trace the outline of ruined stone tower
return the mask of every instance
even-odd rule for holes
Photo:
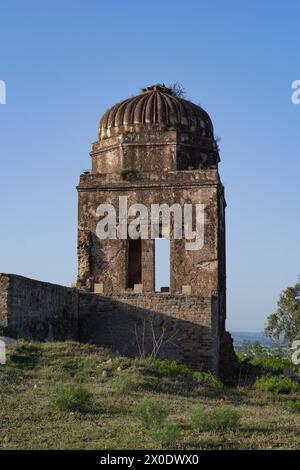
[[[146,307],[150,311],[164,314],[199,326],[198,336],[186,348],[186,354],[181,357],[208,369],[218,371],[220,350],[225,332],[226,303],[225,240],[225,208],[224,189],[218,173],[219,153],[214,137],[213,126],[209,116],[202,108],[180,97],[163,85],[155,85],[142,89],[141,94],[118,103],[108,110],[100,120],[98,139],[91,148],[92,170],[81,175],[78,187],[79,202],[78,211],[78,277],[77,286],[105,296],[117,298],[136,307]],[[187,252],[184,239],[170,239],[170,281],[169,292],[155,293],[155,239],[112,239],[100,240],[95,231],[98,223],[97,208],[100,204],[111,204],[117,208],[119,204],[119,196],[127,196],[129,205],[136,203],[143,204],[150,210],[151,204],[204,204],[204,244],[201,249]],[[117,231],[121,222],[117,215]]]
[[[23,337],[40,341],[72,338],[80,341],[94,343],[126,356],[149,355],[163,359],[177,360],[197,370],[208,370],[227,379],[233,370],[235,358],[231,337],[225,330],[226,306],[225,239],[225,207],[224,190],[218,172],[219,155],[210,118],[202,108],[180,97],[163,85],[155,85],[142,90],[141,94],[118,103],[106,112],[100,122],[98,141],[94,143],[91,151],[92,169],[81,174],[78,188],[78,270],[77,289],[54,285],[12,274],[0,274],[0,326],[8,327]],[[162,204],[169,209],[169,249],[170,283],[159,292],[155,292],[156,249],[160,236],[166,236],[164,217],[157,216],[153,229],[152,211],[153,204],[162,209]],[[198,224],[196,216],[196,231],[192,220],[186,223],[185,208],[196,208],[196,215],[198,206],[203,208],[201,218],[201,242],[196,249],[188,249],[186,240],[191,240],[191,228],[196,234]],[[114,223],[104,235],[99,229],[105,218],[106,211],[114,216]],[[130,229],[138,214],[130,212],[136,203],[141,214],[135,236],[131,236]],[[120,211],[120,200],[126,200],[127,211]],[[178,237],[178,215],[180,232],[182,236]]]

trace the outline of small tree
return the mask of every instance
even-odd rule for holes
[[[184,88],[182,84],[177,81],[176,81],[172,83],[167,87],[170,89],[171,89],[175,96],[179,98],[185,98],[186,93]]]
[[[144,318],[142,325],[135,323],[134,328],[134,334],[140,357],[143,358],[147,357],[153,358],[157,358],[162,347],[169,343],[175,345],[174,339],[177,338],[177,331],[172,331],[172,328],[166,328],[164,324],[157,324],[157,320],[155,323],[155,315],[146,321]]]
[[[297,283],[294,287],[289,287],[282,292],[278,301],[278,307],[276,312],[271,314],[268,318],[268,323],[265,329],[265,334],[276,342],[282,337],[285,343],[289,345],[296,339],[300,337],[300,283]]]

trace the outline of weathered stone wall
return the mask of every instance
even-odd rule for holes
[[[158,357],[183,362],[196,369],[210,370],[218,374],[219,352],[218,313],[218,299],[195,296],[160,294],[114,294],[110,296],[103,296],[92,294],[82,293],[79,299],[79,339],[95,343],[110,348],[118,353],[134,357],[142,353],[149,354],[153,352],[155,342],[162,339],[162,345],[159,351]]]
[[[78,292],[74,289],[30,279],[21,276],[8,274],[0,274],[0,325],[5,326],[26,338],[42,341],[47,340],[63,340],[69,338],[77,339],[78,315]]]
[[[100,295],[29,279],[16,275],[0,274],[0,326],[7,326],[21,336],[38,341],[74,339],[93,343],[110,348],[114,351],[132,357],[153,352],[156,343],[162,341],[158,354],[158,358],[174,359],[187,364],[195,369],[209,370],[217,374],[219,370],[219,351],[223,333],[219,328],[219,301],[217,297],[206,297],[198,295],[191,295],[160,293],[135,294],[131,293],[117,293],[109,295]]]
[[[0,274],[0,326],[7,326],[8,310],[8,299],[9,281],[9,277],[6,275]]]
[[[182,285],[191,284],[193,294],[197,293],[203,296],[218,295],[221,289],[225,290],[225,282],[220,285],[221,278],[220,274],[223,270],[222,253],[225,253],[225,247],[220,233],[224,223],[224,205],[223,188],[220,183],[217,169],[193,172],[183,171],[179,173],[175,171],[169,171],[159,175],[148,173],[137,174],[135,180],[130,182],[122,180],[121,176],[116,174],[104,175],[100,174],[82,175],[78,186],[79,198],[78,214],[79,218],[78,235],[78,286],[93,289],[94,283],[103,283],[105,294],[124,291],[128,286],[127,279],[128,261],[128,240],[100,240],[96,234],[96,229],[99,218],[96,214],[97,207],[101,204],[111,204],[115,207],[118,217],[119,196],[128,196],[128,207],[137,202],[143,204],[147,207],[149,216],[149,237],[150,235],[150,223],[151,205],[164,203],[170,206],[175,203],[182,206],[186,203],[194,205],[200,203],[204,204],[205,219],[204,234],[204,245],[202,249],[194,251],[188,251],[185,246],[186,240],[171,240],[170,253],[170,293],[182,293]],[[153,248],[144,244],[142,252],[142,281],[144,292],[154,291],[154,278],[153,271],[155,263],[153,255]]]
[[[146,132],[141,130],[140,132],[126,132],[94,143],[91,154],[92,158],[92,165],[93,173],[120,173],[124,169],[129,169],[137,171],[146,171],[159,173],[165,169],[176,169],[176,158],[177,138],[176,131],[172,130],[164,131],[156,129]]]

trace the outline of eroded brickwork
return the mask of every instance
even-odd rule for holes
[[[80,311],[79,336],[81,340],[93,342],[110,348],[122,354],[133,357],[142,354],[148,355],[153,353],[155,342],[162,338],[162,345],[158,352],[158,357],[182,362],[188,364],[195,369],[210,370],[218,374],[219,351],[214,342],[218,337],[218,332],[213,330],[218,327],[213,320],[217,306],[217,298],[205,298],[198,295],[193,296],[162,294],[128,294],[114,294],[110,296],[100,296],[92,294],[81,294],[80,299]]]

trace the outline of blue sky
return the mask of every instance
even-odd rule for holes
[[[98,121],[105,110],[119,100],[138,93],[141,87],[159,82],[171,83],[178,80],[185,87],[188,98],[202,105],[209,113],[214,123],[215,134],[220,137],[221,160],[220,171],[225,187],[228,206],[227,221],[228,329],[258,331],[263,328],[267,316],[275,307],[278,296],[283,288],[296,282],[300,272],[299,161],[299,139],[300,107],[291,103],[291,82],[300,78],[299,61],[299,24],[300,4],[296,1],[190,1],[122,1],[70,0],[32,1],[1,0],[0,9],[0,79],[5,81],[7,88],[7,105],[0,105],[0,202],[1,218],[0,271],[17,273],[30,277],[68,285],[76,279],[76,237],[77,197],[75,189],[81,170],[90,167],[89,148],[97,136]]]

